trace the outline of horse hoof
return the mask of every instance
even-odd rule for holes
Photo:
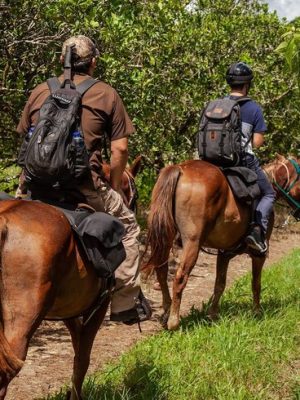
[[[66,394],[66,400],[71,400],[71,390],[68,390]],[[80,397],[79,399],[76,395],[76,399],[79,400],[83,400],[81,396]]]
[[[166,329],[167,329],[168,317],[169,317],[168,314],[164,313],[163,314],[159,316],[159,321],[163,328]]]
[[[216,321],[219,317],[219,306],[213,306],[213,304],[212,304],[208,307],[207,314],[207,318],[212,322]],[[213,300],[211,297],[210,302]]]
[[[179,326],[179,320],[176,318],[171,318],[173,317],[169,318],[168,322],[167,323],[167,329],[171,331],[177,330]]]
[[[261,307],[256,307],[253,309],[253,313],[255,317],[261,317],[263,313],[263,311]]]
[[[210,311],[209,313],[208,311],[207,318],[210,320],[208,321],[214,322],[218,320],[219,318],[219,313],[214,311],[215,312]]]

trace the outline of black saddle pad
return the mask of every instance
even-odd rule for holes
[[[227,179],[230,186],[234,194],[240,201],[249,203],[260,197],[260,191],[259,187],[257,183],[257,174],[249,168],[243,167],[230,167],[228,168],[223,168],[222,170]]]
[[[108,214],[101,212],[90,212],[85,210],[79,209],[72,211],[61,208],[59,209],[65,214],[69,221],[73,230],[80,241],[87,257],[94,267],[98,276],[105,278],[110,278],[119,265],[126,259],[126,253],[122,241],[125,229],[122,223],[116,218]]]

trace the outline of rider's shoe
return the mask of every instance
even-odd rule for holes
[[[113,313],[109,316],[111,321],[121,322],[127,325],[131,325],[145,321],[150,319],[152,314],[152,310],[150,304],[144,295],[141,290],[136,300],[135,308],[134,306],[132,309],[127,310],[117,313]]]
[[[252,230],[250,234],[246,237],[245,241],[250,249],[255,250],[258,254],[263,255],[267,252],[268,248],[267,242],[264,237],[263,231],[259,225],[255,225]]]

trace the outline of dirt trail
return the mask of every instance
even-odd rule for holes
[[[59,390],[65,383],[69,383],[72,371],[73,352],[69,335],[63,324],[59,322],[44,322],[33,337],[25,364],[19,375],[13,381],[8,389],[7,400],[25,400],[41,398]],[[142,324],[143,333],[139,333],[137,326],[128,327],[122,324],[110,323],[107,318],[98,333],[94,345],[88,374],[100,369],[108,360],[114,359],[124,352],[137,341],[160,330],[161,326],[155,319],[155,315],[159,309],[161,298],[160,292],[152,289],[152,284],[147,284],[144,288],[147,297],[151,300],[154,312],[154,320]],[[215,276],[215,256],[201,253],[184,292],[181,311],[181,315],[187,314],[191,307],[200,308],[203,301],[207,300],[212,293]],[[271,264],[295,248],[300,247],[300,226],[293,225],[293,230],[288,234],[275,230],[270,246],[270,255],[267,261],[266,266]],[[228,280],[227,287],[231,285],[235,280],[246,272],[250,270],[250,258],[244,255],[237,257],[231,261],[228,273]]]

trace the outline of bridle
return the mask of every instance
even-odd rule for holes
[[[300,221],[300,202],[295,200],[290,194],[290,192],[298,181],[300,181],[300,165],[293,159],[287,159],[287,161],[291,163],[294,168],[296,175],[295,179],[290,184],[290,174],[289,170],[287,166],[284,162],[280,161],[278,161],[278,163],[284,166],[287,172],[287,184],[283,187],[276,181],[276,177],[275,176],[274,171],[272,171],[272,183],[276,188],[283,196],[287,202],[287,203],[291,205],[293,209],[292,214],[294,218],[298,221]]]
[[[133,175],[132,176],[131,172],[126,169],[125,168],[124,172],[127,176],[129,188],[129,192],[128,207],[129,209],[136,212],[138,196],[138,193]]]

